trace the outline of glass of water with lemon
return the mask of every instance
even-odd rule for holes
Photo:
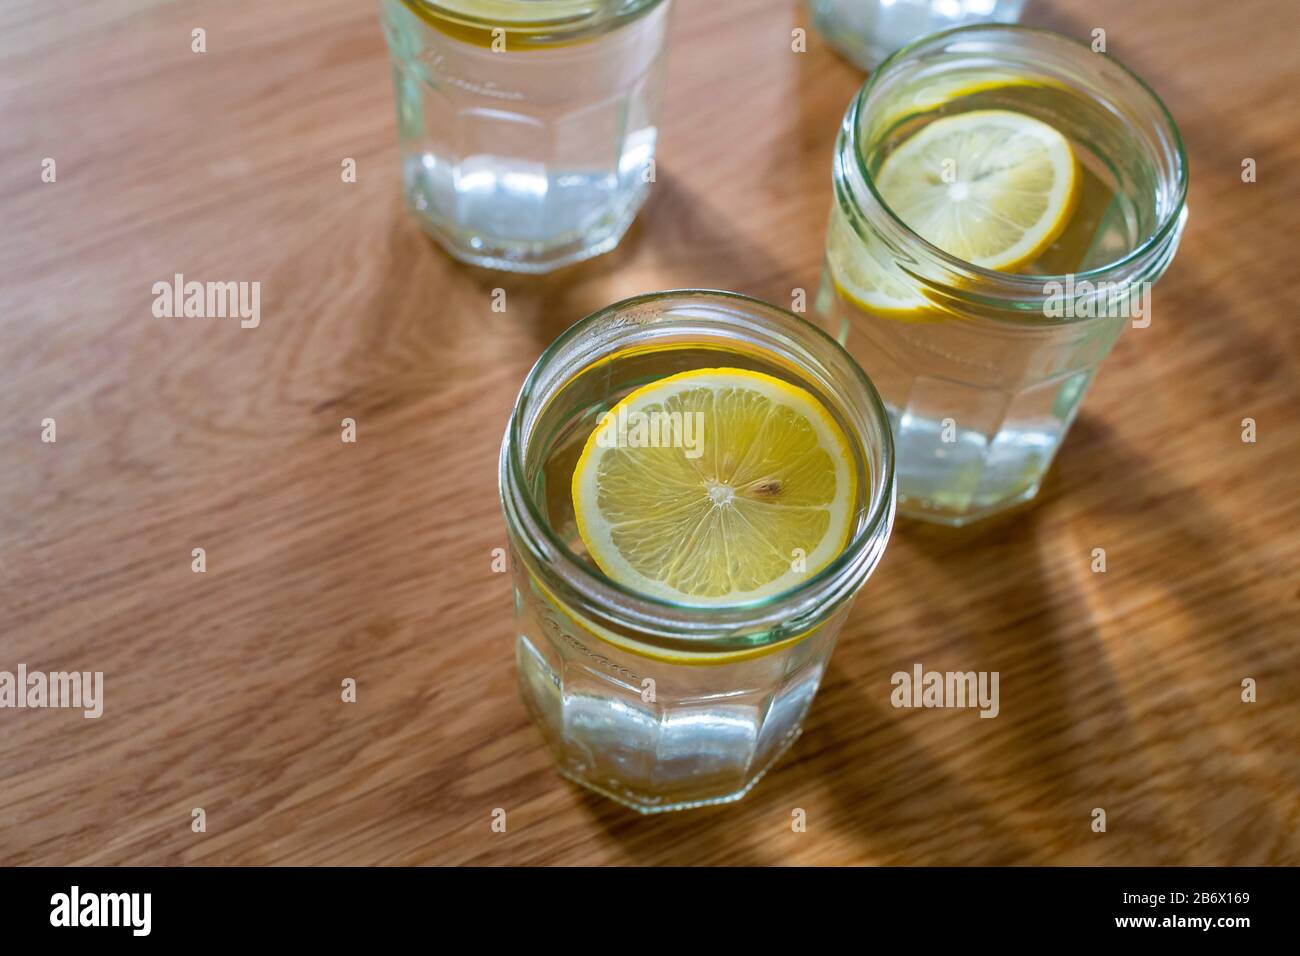
[[[653,181],[658,117],[664,79],[664,50],[671,0],[380,0],[392,64],[407,203],[425,230],[456,258],[485,267],[537,274],[614,249],[640,208]]]
[[[885,398],[895,437],[900,512],[957,526],[1004,510],[1035,495],[1099,365],[1125,325],[1145,327],[1152,321],[1150,289],[1173,259],[1186,215],[1187,166],[1177,127],[1159,99],[1139,78],[1107,54],[1051,32],[1011,25],[962,27],[927,37],[895,53],[875,72],[848,108],[836,146],[833,202],[816,313],[865,368]]]
[[[508,425],[500,460],[501,497],[510,539],[517,625],[516,655],[521,696],[563,775],[643,813],[732,801],[741,798],[798,734],[852,600],[881,558],[894,515],[893,445],[882,401],[858,365],[823,331],[784,310],[732,293],[676,290],[621,301],[575,324],[543,354],[525,382]]]

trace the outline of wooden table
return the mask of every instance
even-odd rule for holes
[[[1294,285],[1300,169],[1300,6],[1284,2],[1031,2],[1026,20],[1084,38],[1104,26],[1110,50],[1151,82],[1179,120],[1192,162],[1191,219],[1178,257],[1157,291],[1154,325],[1121,338],[1034,508],[958,533],[902,522],[843,635],[802,739],[745,801],[735,806],[645,819],[560,780],[515,695],[509,580],[490,566],[505,537],[495,492],[498,443],[519,384],[544,345],[576,318],[625,295],[666,287],[719,286],[783,303],[818,280],[835,125],[862,76],[810,32],[807,53],[790,52],[791,29],[810,22],[789,0],[682,1],[675,21],[657,187],[619,251],[543,279],[478,272],[450,262],[402,211],[389,69],[373,3],[349,1],[13,0],[0,14],[0,669],[104,671],[104,716],[94,721],[68,710],[0,710],[0,863],[380,864],[631,863],[1300,864],[1300,710],[1297,353]],[[932,670],[998,669],[1002,715],[892,709],[888,675],[919,660]],[[262,323],[154,317],[152,286],[177,274],[262,282]],[[1241,182],[1242,158],[1257,159],[1258,182]],[[356,419],[357,443],[340,441],[341,419]],[[1107,549],[1107,573],[1089,570],[1096,547]],[[206,29],[207,53],[191,52],[193,28]],[[1242,702],[1242,679],[1257,681],[1258,702]],[[56,183],[41,182],[43,158],[56,159]],[[343,159],[356,159],[358,182],[342,182]],[[1257,421],[1257,442],[1241,441],[1244,417]],[[1095,807],[1107,810],[1107,833],[1092,832]],[[507,810],[507,832],[492,832],[493,809]],[[791,832],[793,809],[807,812],[807,832]],[[341,701],[343,679],[357,681],[356,703]],[[490,308],[496,287],[507,290],[507,312]],[[193,549],[205,548],[206,572],[192,571]]]

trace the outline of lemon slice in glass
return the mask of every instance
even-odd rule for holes
[[[809,392],[771,375],[733,368],[707,368],[669,376],[631,392],[608,413],[589,438],[572,475],[572,497],[578,531],[592,559],[611,579],[642,593],[683,604],[717,606],[755,601],[793,588],[833,560],[849,541],[855,514],[856,480],[851,451],[841,427]]]
[[[988,269],[1012,272],[1036,259],[1061,235],[1077,202],[1079,175],[1076,159],[1067,139],[1050,125],[1020,113],[986,109],[937,119],[901,144],[884,162],[876,178],[880,194],[894,211],[914,232],[949,254]]]
[[[833,210],[828,230],[827,261],[831,279],[840,293],[861,309],[881,317],[900,321],[917,322],[930,320],[929,303],[922,295],[915,281],[905,274],[869,230],[864,237],[853,230],[844,211],[837,205]]]

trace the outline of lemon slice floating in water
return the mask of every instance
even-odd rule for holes
[[[876,178],[879,192],[895,213],[915,232],[949,254],[990,270],[1013,272],[1037,259],[1064,231],[1077,201],[1079,177],[1077,162],[1067,139],[1050,125],[1018,112],[985,109],[937,119],[905,141],[887,157]]]
[[[850,224],[844,211],[837,206],[833,211],[828,229],[827,260],[831,278],[839,292],[860,308],[878,316],[899,321],[921,322],[929,320],[928,303],[914,281],[907,276],[869,230],[865,238],[857,233]]]
[[[793,588],[833,560],[847,545],[854,522],[857,488],[852,452],[842,430],[823,405],[806,390],[764,373],[732,368],[708,368],[673,375],[636,389],[616,405],[589,438],[572,475],[572,495],[577,527],[592,559],[612,580],[651,596],[692,605],[717,606],[757,600]]]

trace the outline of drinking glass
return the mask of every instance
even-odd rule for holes
[[[884,409],[872,384],[838,344],[810,323],[774,306],[731,293],[690,290],[648,294],[611,305],[572,326],[545,351],[527,378],[508,424],[500,459],[500,492],[509,538],[515,598],[516,654],[520,695],[563,776],[647,814],[740,799],[797,736],[851,603],[884,552],[894,513],[892,445]],[[637,387],[676,373],[719,366],[760,371],[801,387],[818,400],[848,437],[855,492],[849,538],[839,555],[786,591],[746,604],[686,605],[635,591],[605,576],[588,557],[574,520],[570,482],[582,444],[610,408]]]
[[[880,389],[888,408],[897,450],[900,513],[958,526],[1004,510],[1035,495],[1098,367],[1126,325],[1142,327],[1152,322],[1151,287],[1174,257],[1186,217],[1187,165],[1176,123],[1150,88],[1111,56],[1049,31],[1009,25],[965,27],[933,35],[900,50],[877,69],[849,106],[837,142],[833,168],[834,193],[824,269],[813,312],[858,360]],[[1063,234],[1038,261],[1040,274],[1014,274],[983,269],[946,253],[917,235],[882,200],[875,177],[891,150],[933,119],[979,110],[1011,110],[1048,123],[1068,139],[1078,165],[1079,197]]]
[[[810,0],[814,24],[826,39],[842,53],[864,69],[870,69],[899,47],[926,34],[957,26],[981,23],[1018,21],[1026,0]]]
[[[426,230],[455,258],[486,267],[537,274],[614,249],[640,208],[653,181],[658,116],[664,78],[664,45],[671,0],[381,0],[384,29],[392,59],[405,192],[409,207]]]

